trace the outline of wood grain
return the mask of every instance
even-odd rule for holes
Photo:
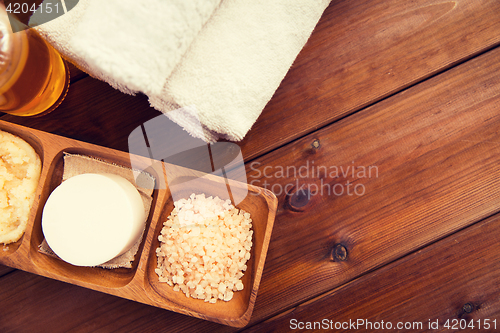
[[[76,66],[69,62],[67,62],[68,67],[70,72],[70,84],[74,84],[77,81],[84,78],[88,77],[89,75],[78,68]]]
[[[390,0],[374,0],[366,1],[334,0],[326,11],[312,35],[279,88],[251,130],[241,144],[244,158],[248,160],[265,153],[375,102],[496,45],[500,42],[500,5],[499,1],[481,0],[435,1],[431,0],[406,1]]]
[[[6,121],[85,142],[91,143],[123,151],[128,151],[128,137],[135,128],[148,120],[162,114],[149,106],[147,99],[144,95],[134,96],[126,95],[112,88],[108,84],[89,77],[87,77],[71,84],[67,95],[59,107],[50,113],[39,117],[18,117],[4,114],[1,119]]]
[[[442,2],[423,0],[409,2],[377,0],[363,1],[343,1],[332,1],[309,40],[279,88],[245,139],[240,144],[244,159],[248,161],[361,109],[426,78],[493,47],[500,42],[500,18],[497,14],[500,10],[500,2],[487,0],[462,0]],[[54,131],[58,134],[79,140],[100,144],[115,149],[127,151],[127,137],[133,129],[130,124],[137,126],[161,113],[150,107],[146,97],[142,95],[132,97],[116,91],[107,84],[89,77],[73,68],[72,73],[76,81],[83,78],[84,83],[72,85],[65,102],[55,111],[38,119],[4,116],[2,119],[45,131]],[[108,126],[114,122],[123,127],[123,131],[115,131]],[[279,131],[275,130],[275,124],[279,124]],[[104,117],[98,120],[96,114]],[[76,122],[81,126],[71,126]]]
[[[14,271],[14,269],[10,267],[2,265],[0,265],[0,277],[1,277],[13,271]]]
[[[270,154],[256,160],[261,167],[248,167],[249,181],[256,180],[255,185],[262,185],[265,179],[271,184],[287,185],[291,180],[275,177],[268,179],[262,175],[266,166],[301,166],[314,160],[317,166],[348,166],[353,165],[378,166],[379,177],[354,179],[349,175],[333,180],[333,184],[350,182],[365,185],[366,193],[362,196],[314,196],[300,208],[301,199],[290,203],[288,196],[280,195],[280,205],[252,323],[262,320],[350,281],[415,250],[425,246],[497,211],[500,204],[498,162],[500,150],[498,138],[500,123],[497,106],[500,98],[500,66],[497,61],[500,51],[496,49],[416,86]],[[479,256],[461,268],[456,266],[445,245],[437,263],[420,266],[429,272],[434,265],[450,265],[444,274],[459,274],[464,268],[479,273],[467,276],[472,283],[489,262]],[[162,327],[173,321],[173,329],[223,329],[212,324],[165,312],[160,319],[156,318],[152,327]],[[443,312],[452,317],[466,302],[481,303],[476,288],[470,297],[452,298],[454,304],[437,303]],[[411,263],[385,274],[396,279],[402,274],[406,280],[414,274]],[[336,244],[343,244],[347,250],[346,260],[332,260],[331,252]],[[130,311],[127,316],[147,325],[150,311],[140,307],[135,315]],[[443,288],[440,297],[452,292],[446,285],[447,278],[431,275],[430,281]],[[359,302],[381,302],[373,288],[362,292]],[[466,237],[459,242],[467,249],[476,249],[483,241],[479,233],[469,242]],[[429,293],[423,293],[414,305],[420,310],[426,304],[422,297],[431,297]],[[318,177],[299,178],[299,185],[318,182]],[[375,314],[383,308],[376,306],[373,313],[359,304],[365,312],[352,308],[357,313]],[[104,313],[93,320],[103,326],[108,322]],[[418,294],[423,289],[412,289],[402,282],[399,287]],[[398,301],[397,293],[391,293],[386,302]],[[498,306],[492,303],[482,308],[495,312]],[[62,295],[58,302],[69,302],[71,297]],[[388,320],[399,314],[391,315],[383,311]],[[348,291],[359,290],[357,284]],[[322,178],[332,183],[331,176]],[[405,303],[402,310],[411,307]],[[120,308],[119,302],[112,306]]]
[[[252,184],[269,188],[277,194],[280,203],[261,288],[252,323],[345,283],[470,224],[498,211],[500,207],[500,143],[498,135],[500,131],[500,49],[496,49],[327,127],[254,161],[247,167],[248,181]],[[332,260],[332,250],[338,243],[347,250],[346,260]],[[285,195],[285,190],[292,193],[299,188],[307,190],[309,185],[311,198]],[[333,168],[346,168],[355,166],[356,172],[336,175]],[[358,166],[368,170],[370,166],[376,167],[371,176],[359,173]],[[363,195],[354,194],[355,186],[360,186],[357,191]],[[348,194],[348,181],[351,186],[351,195]],[[289,166],[291,171],[287,178],[286,171]]]
[[[247,165],[249,182],[278,190],[289,184],[321,185],[321,180],[332,186],[339,184],[363,185],[367,192],[362,195],[313,195],[279,195],[278,214],[251,325],[281,313],[284,321],[274,318],[262,327],[283,330],[290,307],[308,319],[310,308],[337,319],[337,308],[319,308],[343,301],[348,312],[389,319],[417,307],[416,318],[423,318],[435,308],[437,315],[457,315],[465,302],[482,305],[472,316],[498,315],[499,306],[490,292],[498,290],[496,271],[486,272],[487,259],[498,260],[496,252],[486,253],[481,243],[489,244],[498,232],[496,228],[477,229],[488,232],[458,239],[470,261],[447,261],[456,258],[459,249],[439,240],[497,211],[500,206],[499,139],[500,50],[492,48],[500,41],[499,1],[459,0],[451,2],[378,0],[358,1],[339,0],[332,2],[309,41],[273,98],[241,145],[246,161],[261,163]],[[24,331],[43,326],[54,332],[61,331],[234,331],[231,328],[18,271],[3,276],[0,285],[0,331]],[[4,115],[1,119],[126,152],[128,135],[136,127],[160,113],[149,107],[146,96],[127,96],[73,68],[70,90],[64,103],[51,114],[40,118],[18,118]],[[359,177],[348,174],[335,178],[324,172],[320,175],[280,177],[275,166],[295,166],[296,170],[309,161],[318,166],[377,166],[378,177]],[[457,277],[466,287],[454,295],[447,278],[462,273],[467,275]],[[422,270],[436,283],[436,298],[429,293]],[[388,267],[384,265],[419,249],[427,256],[407,257]],[[393,293],[393,286],[377,278],[399,281]],[[482,299],[475,284],[484,286]],[[433,274],[432,267],[449,267]],[[423,270],[413,268],[412,263],[421,264]],[[481,273],[496,280],[484,281]],[[425,247],[437,241],[430,252]],[[357,296],[356,300],[348,299],[350,292]],[[297,188],[286,187],[292,194]]]
[[[152,331],[165,332],[184,332],[193,331],[193,327],[206,332],[212,331],[223,332],[236,331],[229,327],[146,305],[43,277],[20,271],[16,271],[2,278],[0,285],[1,310],[0,317],[0,332],[24,332],[43,327],[44,332],[60,333],[73,332],[148,332]]]
[[[454,234],[441,241],[341,287],[303,304],[250,329],[244,332],[287,332],[296,325],[294,320],[305,322],[320,322],[325,318],[337,333],[357,331],[344,324],[344,329],[335,329],[335,325],[341,325],[350,321],[365,320],[356,330],[366,332],[374,332],[387,331],[388,323],[396,330],[398,323],[410,325],[399,331],[412,332],[448,332],[452,329],[444,327],[447,321],[452,325],[457,321],[463,325],[471,325],[472,320],[474,327],[469,326],[467,332],[499,331],[500,301],[498,297],[498,291],[500,287],[500,249],[497,244],[500,237],[500,214],[495,216]],[[490,330],[484,330],[485,320],[489,320]],[[438,322],[436,329],[429,329],[429,322],[434,324]],[[387,330],[375,328],[383,322]],[[366,321],[372,322],[371,330]],[[483,330],[479,330],[479,323]]]

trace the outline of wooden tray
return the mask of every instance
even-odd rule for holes
[[[241,183],[230,185],[248,188],[248,195],[237,207],[250,213],[253,221],[254,239],[247,271],[243,277],[244,289],[234,294],[234,298],[230,302],[218,301],[214,304],[187,297],[181,292],[175,292],[167,283],[160,283],[154,270],[157,264],[156,249],[159,245],[158,236],[165,220],[173,208],[172,190],[166,185],[154,190],[152,207],[146,223],[146,230],[131,269],[121,268],[111,270],[100,268],[74,266],[55,258],[39,253],[38,248],[44,238],[41,227],[41,217],[44,204],[52,190],[62,182],[63,156],[65,152],[93,157],[112,163],[131,168],[131,155],[135,166],[139,166],[152,174],[157,179],[166,179],[165,174],[159,175],[156,168],[147,168],[152,164],[150,159],[27,128],[0,120],[0,129],[18,136],[25,140],[36,150],[42,161],[41,177],[25,234],[18,242],[4,246],[0,254],[1,264],[33,273],[146,304],[231,326],[242,327],[249,322],[258,290],[276,212],[277,199],[273,193],[265,189]],[[181,194],[186,197],[193,193],[204,193],[208,195],[218,195],[227,190],[224,179],[209,175],[194,182],[178,182],[176,195]],[[165,170],[166,165],[158,162],[163,167],[159,170]]]

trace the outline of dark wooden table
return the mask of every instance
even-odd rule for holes
[[[468,331],[500,332],[500,24],[500,2],[495,0],[417,1],[377,0],[333,0],[311,37],[281,85],[246,138],[239,144],[245,157],[249,182],[272,189],[280,199],[277,216],[253,316],[245,331],[287,331],[297,328],[333,328],[339,331],[384,331],[391,327],[396,331],[446,331],[466,325]],[[1,266],[0,271],[0,332],[108,332],[233,331],[237,329],[170,312]],[[41,118],[19,118],[3,114],[0,119],[126,152],[128,136],[135,127],[160,114],[149,106],[145,96],[127,96],[73,68],[70,90],[60,108]]]

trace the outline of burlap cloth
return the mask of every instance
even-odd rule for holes
[[[102,161],[98,159],[86,156],[64,153],[64,162],[63,181],[80,174],[89,173],[110,173],[118,175],[128,180],[135,185],[142,197],[147,218],[151,207],[154,184],[155,180],[153,176],[143,171],[134,170],[125,167]],[[132,268],[132,263],[142,240],[143,234],[139,239],[128,251],[121,255],[112,259],[105,263],[98,266],[104,268],[111,269],[123,267],[124,268]],[[39,246],[39,252],[58,258],[56,254],[52,251],[45,240]]]

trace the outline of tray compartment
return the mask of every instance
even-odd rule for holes
[[[38,136],[26,128],[9,126],[9,123],[0,122],[0,130],[14,135],[19,137],[31,145],[40,158],[42,164],[41,175],[39,182],[38,189],[43,182],[42,176],[44,172],[44,151],[42,142]],[[16,252],[24,241],[26,237],[25,236],[27,231],[30,226],[30,220],[28,220],[27,228],[25,232],[21,238],[16,242],[5,245],[0,243],[1,250],[0,251],[0,257],[6,257]],[[38,203],[37,196],[35,198],[29,214],[30,218],[33,214],[33,212],[37,209]]]
[[[139,248],[136,254],[131,268],[124,268],[106,269],[98,267],[84,267],[74,266],[61,260],[39,252],[39,245],[43,242],[44,238],[41,226],[41,219],[44,205],[50,194],[62,181],[64,166],[64,153],[76,154],[98,159],[102,161],[130,168],[130,160],[126,154],[110,154],[104,151],[99,152],[95,150],[75,147],[70,147],[62,150],[57,153],[50,164],[45,182],[41,193],[39,206],[34,221],[31,237],[29,256],[33,263],[39,268],[47,272],[53,276],[60,276],[67,280],[77,281],[81,284],[88,283],[108,288],[116,288],[123,287],[131,281],[136,273],[138,265],[139,259],[144,248],[145,240],[145,236],[150,226],[157,197],[157,191],[153,191],[153,200],[149,214],[146,223],[144,235]]]
[[[264,194],[261,189],[241,183],[236,186],[247,187],[248,193],[245,199],[235,206],[250,213],[252,218],[253,242],[250,258],[247,262],[247,268],[242,279],[244,290],[234,292],[233,299],[228,302],[219,300],[214,304],[197,299],[188,298],[180,291],[176,292],[166,283],[160,282],[156,273],[157,261],[156,250],[159,246],[159,236],[164,223],[174,207],[173,202],[181,198],[188,198],[192,193],[199,194],[203,193],[207,196],[218,196],[224,200],[229,198],[226,184],[222,178],[207,175],[201,178],[188,177],[184,176],[172,181],[173,185],[169,186],[171,194],[162,208],[154,232],[147,263],[145,289],[148,296],[157,303],[173,304],[182,308],[182,312],[205,319],[212,320],[235,326],[244,326],[249,320],[255,300],[264,262],[263,258],[267,253],[268,238],[274,217],[275,202],[271,200],[271,203],[266,200],[266,194],[272,197],[269,193]],[[235,189],[233,181],[231,189]]]

